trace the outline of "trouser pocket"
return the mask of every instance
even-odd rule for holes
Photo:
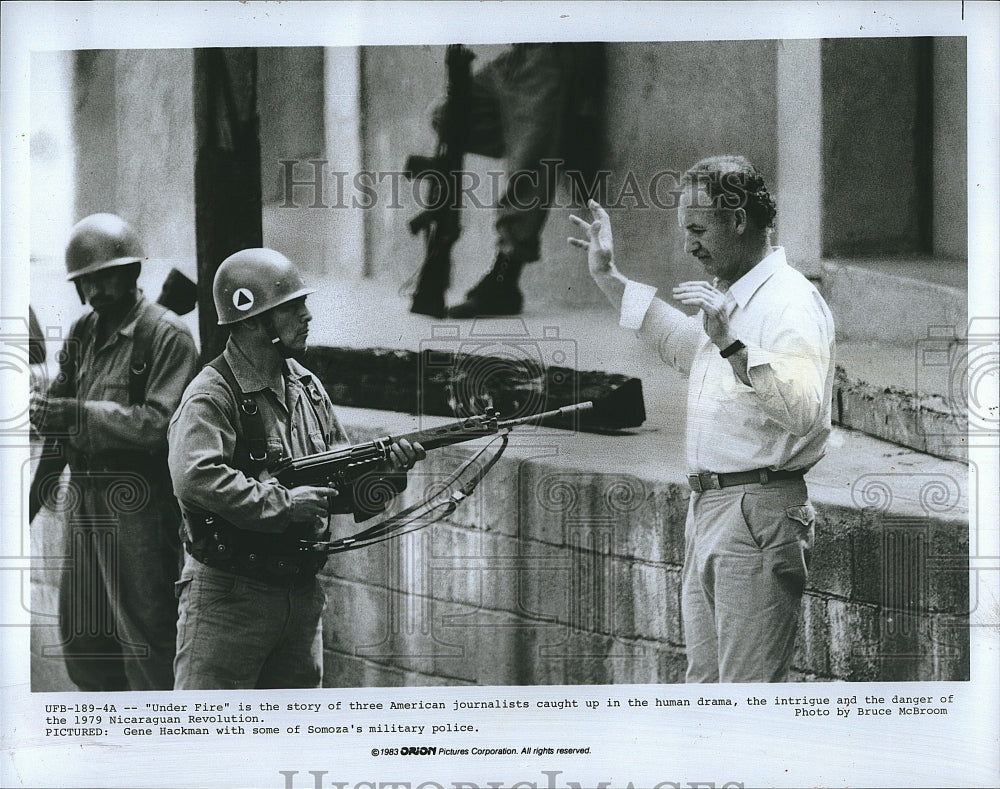
[[[808,501],[802,502],[801,494],[797,495],[792,491],[762,489],[744,493],[741,502],[741,510],[748,535],[757,549],[767,554],[767,562],[775,576],[796,591],[801,591],[805,586],[808,576],[808,569],[814,538],[815,510]],[[789,500],[796,498],[801,502],[789,506]]]

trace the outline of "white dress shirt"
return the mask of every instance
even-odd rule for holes
[[[828,306],[811,282],[787,264],[783,248],[778,247],[730,287],[727,295],[731,335],[747,345],[749,386],[742,383],[703,329],[702,313],[690,317],[655,297],[655,288],[630,281],[626,283],[621,312],[621,326],[637,330],[639,337],[659,353],[664,361],[689,376],[686,446],[689,472],[732,473],[762,468],[807,471],[823,456],[831,427],[831,404],[835,358],[834,325]]]

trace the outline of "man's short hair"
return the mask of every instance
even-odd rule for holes
[[[762,174],[748,159],[739,155],[722,155],[701,159],[684,174],[683,186],[704,189],[715,207],[722,210],[745,209],[748,217],[758,229],[773,228],[777,211],[775,202],[767,189]]]

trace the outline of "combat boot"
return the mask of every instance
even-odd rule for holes
[[[523,263],[500,251],[491,269],[467,294],[465,301],[448,309],[448,317],[458,319],[497,316],[508,316],[520,314],[523,306],[523,296],[517,284]]]

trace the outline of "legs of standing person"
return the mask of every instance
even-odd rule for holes
[[[68,675],[80,690],[88,692],[128,690],[128,683],[124,667],[123,644],[117,631],[112,603],[108,597],[101,570],[102,555],[115,551],[114,524],[106,515],[99,492],[85,473],[74,471],[70,483],[71,496],[76,500],[67,517],[66,566],[61,575],[59,589],[59,627],[62,643],[61,647]]]
[[[174,685],[173,666],[176,644],[177,609],[174,586],[179,576],[181,551],[176,510],[169,487],[163,479],[151,479],[149,483],[149,497],[144,506],[131,513],[133,505],[124,501],[119,503],[116,529],[117,561],[115,566],[103,568],[108,595],[115,603],[117,631],[125,644],[124,665],[131,690],[170,690]]]
[[[688,526],[683,611],[686,637],[689,645],[688,681],[757,682],[785,682],[791,664],[814,527],[814,513],[808,501],[804,483],[797,481],[757,484],[693,494]],[[711,651],[713,630],[716,649],[714,659]]]
[[[694,512],[697,493],[693,493],[689,505],[685,528],[685,557],[683,571],[681,604],[687,657],[686,683],[703,683],[718,682],[719,676],[717,635],[714,608],[714,565],[703,555],[699,541]]]
[[[491,156],[504,155],[507,183],[496,211],[497,254],[492,269],[468,292],[466,301],[449,309],[449,316],[458,318],[521,313],[523,300],[518,284],[523,265],[538,260],[540,238],[556,184],[556,173],[548,170],[543,163],[546,159],[555,165],[559,157],[568,97],[568,59],[558,44],[516,45],[475,75],[468,151]]]
[[[321,621],[326,602],[325,592],[319,582],[313,578],[313,583],[287,590],[287,615],[284,636],[264,662],[257,684],[257,688],[316,688],[322,685],[322,630]]]
[[[556,173],[544,167],[545,160],[564,168],[560,160],[570,82],[566,54],[558,43],[518,46],[496,77],[496,90],[503,116],[508,184],[499,206],[496,224],[499,251],[518,264],[534,262],[540,258],[540,238],[556,188]]]
[[[175,689],[227,689],[320,687],[322,675],[320,623],[322,608],[322,592],[317,581],[298,587],[272,585],[206,566],[188,557],[178,585],[180,613],[175,664]]]

